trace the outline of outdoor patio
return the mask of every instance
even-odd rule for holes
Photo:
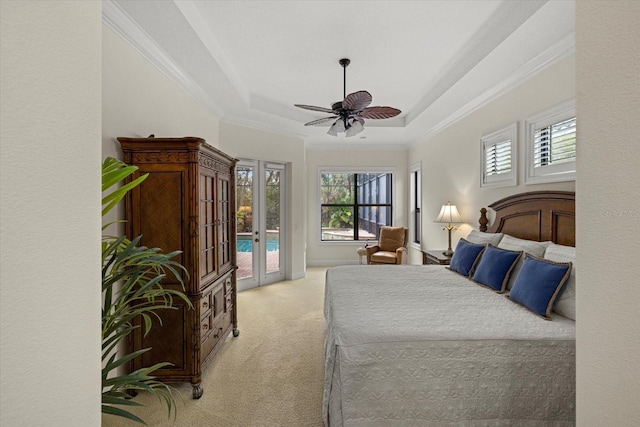
[[[253,276],[252,267],[252,252],[243,252],[237,251],[237,265],[238,263],[237,278],[239,279]],[[280,269],[279,262],[279,250],[277,251],[267,251],[267,255],[266,259],[267,265],[267,273],[278,271]]]

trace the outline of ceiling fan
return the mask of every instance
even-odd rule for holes
[[[339,60],[339,64],[344,68],[344,76],[343,101],[332,104],[331,108],[313,106],[298,104],[293,104],[297,107],[313,111],[323,112],[332,114],[331,116],[314,120],[305,124],[305,126],[315,126],[333,122],[327,133],[334,136],[341,132],[345,132],[346,137],[354,136],[364,130],[364,119],[384,119],[394,117],[401,113],[401,111],[392,107],[382,106],[367,107],[372,101],[372,97],[370,93],[366,91],[359,91],[346,95],[346,68],[350,63],[350,59],[344,58]]]

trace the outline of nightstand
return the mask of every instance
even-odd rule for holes
[[[442,253],[446,250],[432,250],[422,251],[423,255],[423,265],[449,265],[450,263],[451,257],[446,256]]]

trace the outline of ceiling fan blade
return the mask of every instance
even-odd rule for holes
[[[308,110],[329,113],[333,113],[335,112],[331,109],[322,107],[313,106],[298,104],[294,104],[294,106]]]
[[[327,117],[311,121],[312,122],[305,123],[305,126],[313,126],[322,125],[326,123],[330,122],[336,119],[339,116],[330,116],[332,117]]]
[[[347,110],[355,111],[355,112],[363,110],[366,107],[372,102],[372,97],[370,93],[366,91],[359,91],[347,95],[342,103],[342,107]]]
[[[367,119],[383,119],[390,118],[396,116],[402,112],[397,109],[391,107],[383,106],[375,106],[366,108],[357,114],[360,117]]]

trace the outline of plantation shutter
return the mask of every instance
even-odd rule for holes
[[[481,176],[480,187],[511,186],[517,185],[517,166],[516,162],[517,154],[517,123],[512,123],[514,124],[481,137]]]
[[[576,117],[535,130],[534,135],[533,158],[534,164],[534,168],[568,162],[575,161],[576,157]]]
[[[510,140],[509,140],[495,144],[485,146],[485,172],[487,176],[496,175],[511,172],[511,159],[512,155],[511,148],[512,141]]]
[[[577,126],[574,100],[570,100],[529,118],[525,122],[525,136],[526,140],[525,184],[534,184],[552,182],[575,181],[577,136],[576,130]]]

